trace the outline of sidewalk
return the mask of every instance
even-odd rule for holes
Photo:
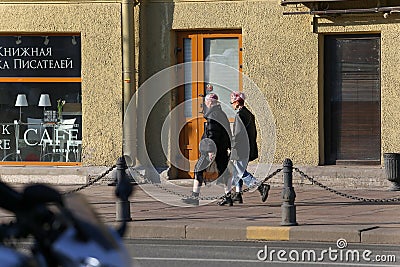
[[[55,166],[0,166],[0,180],[9,183],[14,184],[35,182],[67,185],[84,184],[104,173],[105,171],[109,170],[111,166],[73,166],[69,167]],[[356,189],[385,188],[389,187],[390,183],[387,179],[383,166],[344,166],[338,165],[316,166],[298,166],[294,161],[294,167],[298,167],[302,171],[311,176],[318,179],[318,181],[335,188],[352,188]],[[282,164],[277,164],[264,166],[263,164],[252,164],[248,165],[248,169],[252,174],[257,168],[258,172],[257,178],[261,179],[277,169],[282,168]],[[282,176],[276,176],[271,179],[271,183],[282,184]],[[300,183],[300,176],[297,172],[293,172],[293,184]],[[115,169],[107,175],[108,180],[113,180]],[[180,182],[180,180],[175,180],[175,182]]]
[[[128,223],[126,238],[153,238],[207,240],[269,240],[314,241],[335,242],[342,237],[349,243],[384,244],[393,244],[400,245],[400,202],[362,202],[349,199],[334,194],[314,185],[294,185],[296,196],[295,204],[298,226],[285,227],[281,225],[282,185],[272,185],[267,201],[262,203],[258,191],[244,194],[244,204],[236,204],[232,207],[219,206],[214,202],[196,207],[188,207],[174,206],[166,203],[176,204],[180,203],[180,197],[175,194],[188,194],[191,188],[188,183],[177,187],[171,184],[163,185],[175,193],[167,192],[152,185],[146,185],[136,186],[136,190],[130,199],[132,221]],[[110,225],[114,225],[116,212],[114,192],[115,187],[102,184],[89,187],[79,192],[85,195],[104,221]],[[400,192],[389,191],[383,187],[375,190],[339,190],[342,192],[359,197],[385,199],[400,197]],[[204,195],[217,196],[223,193],[222,188],[216,186],[209,188],[203,188]],[[66,191],[79,187],[71,185],[56,185],[59,189]],[[145,190],[155,195],[163,201],[156,200],[148,195]]]

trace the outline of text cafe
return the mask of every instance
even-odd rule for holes
[[[52,35],[0,35],[0,165],[15,164],[27,165],[31,164],[56,165],[79,165],[81,161],[82,140],[81,73],[81,48],[80,35],[68,34]]]

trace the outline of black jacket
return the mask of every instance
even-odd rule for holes
[[[205,119],[207,120],[202,138],[200,145],[200,151],[205,152],[215,152],[215,148],[217,151],[216,158],[227,155],[227,150],[231,148],[230,139],[231,141],[231,132],[230,128],[229,121],[226,115],[222,110],[221,105],[215,105],[210,108],[204,115]]]
[[[257,135],[255,120],[255,116],[244,106],[236,114],[233,128],[232,149],[232,159],[245,160],[252,161],[258,158]]]

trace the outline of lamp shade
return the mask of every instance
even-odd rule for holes
[[[51,102],[50,99],[49,94],[41,94],[38,106],[41,107],[46,107],[51,106]]]
[[[28,106],[28,104],[27,99],[25,94],[18,94],[17,97],[16,101],[15,106],[20,107],[24,106]]]

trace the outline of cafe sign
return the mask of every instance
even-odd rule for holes
[[[81,63],[80,36],[29,36],[0,36],[0,77],[80,77]]]
[[[75,147],[70,149],[66,146],[68,142],[74,143],[78,141],[78,134],[79,130],[75,128],[66,130],[62,128],[64,124],[42,124],[40,130],[37,128],[30,128],[30,124],[20,123],[16,121],[12,124],[1,124],[0,150],[4,152],[2,153],[5,161],[10,154],[19,155],[23,158],[29,153],[35,154],[39,160],[44,148],[48,149],[45,153],[57,155],[63,155],[62,160],[68,159],[68,154],[71,152],[75,153],[77,148]]]

